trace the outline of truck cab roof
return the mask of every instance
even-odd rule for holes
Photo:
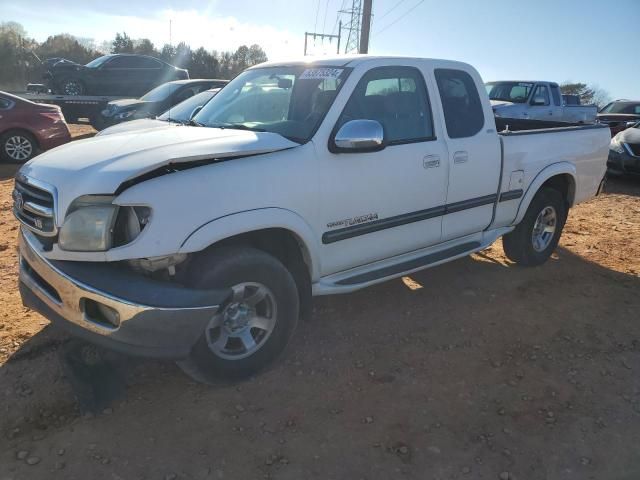
[[[389,62],[398,61],[407,61],[425,63],[436,63],[451,66],[463,66],[473,69],[472,65],[462,62],[442,59],[402,56],[377,56],[365,54],[352,54],[350,55],[344,55],[324,56],[315,58],[311,57],[302,57],[281,61],[272,61],[261,63],[250,68],[253,69],[268,67],[303,66],[316,67],[356,67],[364,64],[379,63],[382,65],[389,65]]]

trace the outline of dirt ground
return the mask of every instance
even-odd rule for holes
[[[17,225],[10,213],[13,167],[0,170],[0,480],[37,479],[350,479],[576,479],[637,480],[640,473],[640,180],[612,180],[603,195],[572,210],[556,255],[545,266],[529,269],[517,267],[505,259],[500,242],[480,254],[352,294],[316,299],[312,318],[300,325],[292,344],[276,368],[239,386],[211,388],[191,382],[173,363],[112,359],[112,370],[90,370],[99,399],[115,398],[109,405],[92,404],[98,414],[86,413],[88,393],[68,367],[68,356],[75,343],[37,314],[22,307],[17,290],[16,239]]]

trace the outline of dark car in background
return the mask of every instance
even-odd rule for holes
[[[624,100],[614,100],[600,110],[597,116],[597,122],[607,124],[611,130],[612,137],[629,127],[640,121],[640,101]]]
[[[609,175],[618,175],[627,174],[640,175],[640,121],[632,126],[619,133],[612,138],[609,151],[609,155],[607,163],[608,171]]]
[[[206,79],[191,79],[168,82],[156,87],[138,99],[122,99],[111,101],[101,113],[101,117],[96,126],[100,129],[122,122],[138,119],[156,117],[170,108],[206,90],[213,88],[220,88],[227,84],[228,80]]]
[[[141,119],[119,123],[100,131],[97,136],[109,135],[110,134],[144,130],[166,126],[169,123],[184,124],[188,124],[195,113],[210,101],[220,90],[220,88],[213,88],[196,94],[180,103],[172,107],[157,117]]]
[[[189,75],[187,70],[176,67],[156,58],[144,55],[124,54],[109,54],[97,58],[85,65],[81,65],[64,59],[58,59],[54,62],[44,63],[47,70],[44,76],[47,86],[56,94],[77,96],[84,95],[108,95],[139,96],[156,86],[173,80],[188,79]]]
[[[13,95],[0,91],[0,159],[3,161],[23,163],[29,160],[41,151],[50,149],[70,141],[71,137],[67,124],[59,106],[35,103]]]

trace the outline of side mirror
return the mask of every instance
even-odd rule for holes
[[[546,102],[544,97],[536,97],[532,100],[531,105],[536,106],[542,106],[546,105]]]
[[[335,151],[350,153],[380,150],[384,148],[384,134],[383,127],[378,121],[372,120],[352,120],[345,123],[337,132],[334,139]]]
[[[202,110],[203,106],[203,105],[196,106],[190,115],[189,120],[191,120]]]

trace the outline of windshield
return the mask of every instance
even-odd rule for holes
[[[161,101],[165,99],[178,89],[182,85],[175,83],[165,83],[151,90],[141,97],[140,100],[144,101],[155,102]]]
[[[640,103],[616,102],[612,102],[605,106],[599,113],[624,114],[640,115]]]
[[[96,68],[103,64],[105,62],[113,56],[111,55],[106,55],[99,57],[86,64],[85,66],[91,68]]]
[[[348,74],[348,70],[344,68],[325,67],[313,68],[306,66],[282,66],[259,68],[248,70],[238,76],[221,90],[194,118],[195,122],[207,127],[234,128],[277,133],[293,141],[304,143],[310,139],[332,104],[336,95]]]
[[[217,90],[214,91],[208,90],[195,95],[172,107],[161,115],[157,117],[159,120],[170,121],[174,121],[178,123],[185,123],[189,121],[192,113],[196,107],[203,106],[216,94]]]
[[[516,103],[525,103],[527,100],[534,85],[533,83],[523,82],[490,82],[485,85],[490,100],[506,101]]]

